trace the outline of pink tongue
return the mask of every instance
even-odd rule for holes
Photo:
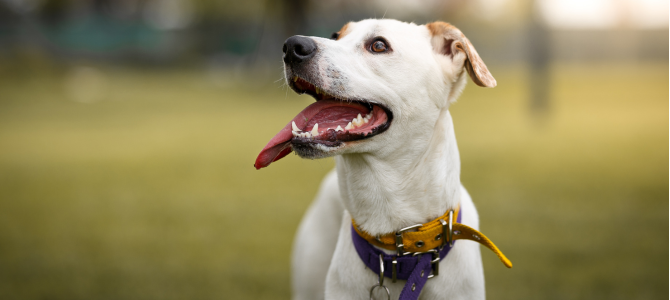
[[[290,142],[293,137],[292,132],[292,122],[295,122],[297,127],[304,130],[309,120],[319,112],[330,107],[337,106],[342,106],[361,107],[361,104],[332,100],[320,100],[308,106],[291,120],[277,135],[275,135],[263,149],[258,156],[254,165],[255,169],[261,169],[282,158],[289,154],[292,150],[290,146]]]

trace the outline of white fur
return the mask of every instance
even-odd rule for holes
[[[350,24],[345,35],[337,41],[313,37],[319,51],[307,76],[319,82],[320,87],[330,94],[349,99],[363,99],[384,105],[393,112],[393,121],[388,131],[368,139],[346,143],[336,149],[327,149],[328,155],[336,155],[336,171],[327,175],[315,200],[304,217],[297,234],[292,259],[293,299],[364,299],[368,299],[369,290],[377,281],[377,275],[365,267],[354,249],[351,238],[351,217],[355,219],[362,229],[373,235],[393,232],[404,227],[433,220],[460,203],[463,210],[462,223],[478,229],[478,215],[471,198],[460,183],[460,162],[452,120],[448,108],[464,88],[467,76],[464,67],[466,53],[458,52],[451,57],[434,51],[434,38],[426,27],[392,20],[366,20]],[[478,243],[460,240],[440,265],[440,274],[427,282],[420,299],[485,299],[484,280]],[[393,49],[390,53],[372,54],[364,48],[364,41],[382,35]],[[390,289],[393,299],[397,299],[406,281],[391,282],[388,278],[384,284]],[[287,78],[294,76],[287,67]]]

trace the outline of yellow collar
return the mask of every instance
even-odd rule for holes
[[[357,233],[371,244],[384,249],[398,251],[399,256],[409,252],[425,252],[445,245],[456,240],[465,239],[477,242],[485,246],[494,252],[506,267],[512,268],[512,263],[495,245],[495,244],[479,231],[466,225],[457,222],[460,211],[460,206],[454,211],[450,210],[442,216],[427,223],[423,224],[419,224],[402,229],[398,232],[386,234],[376,237],[371,235],[364,231],[360,230],[356,224],[355,220],[352,219],[353,226]],[[451,230],[448,229],[451,222]],[[416,228],[416,231],[408,231]]]

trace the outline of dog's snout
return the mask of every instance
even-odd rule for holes
[[[302,36],[292,36],[285,41],[283,48],[284,55],[283,59],[286,64],[300,63],[314,56],[316,52],[317,47],[315,42],[310,38]]]

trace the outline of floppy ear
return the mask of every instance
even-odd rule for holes
[[[478,54],[474,47],[460,30],[448,23],[438,21],[426,25],[432,36],[431,43],[435,51],[439,53],[453,58],[461,52],[466,55],[464,65],[474,83],[483,87],[495,87],[497,83]]]

